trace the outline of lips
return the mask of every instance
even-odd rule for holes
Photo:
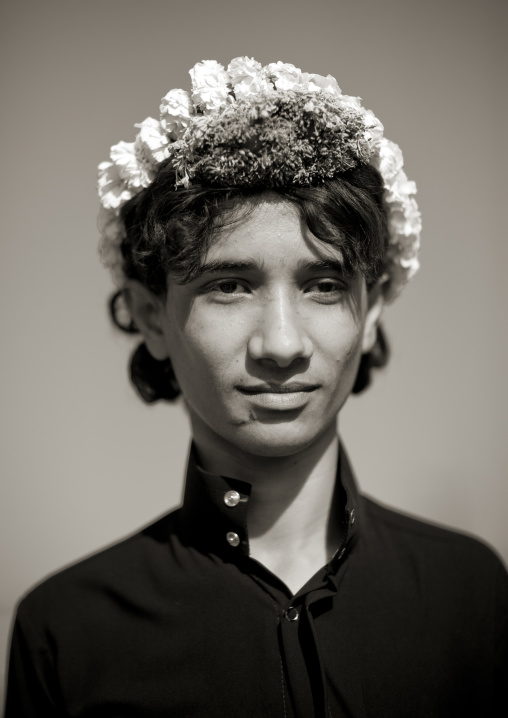
[[[251,395],[264,394],[289,394],[303,392],[311,392],[319,388],[320,385],[316,384],[306,384],[298,382],[288,382],[290,383],[278,384],[274,384],[266,383],[248,386],[238,386],[237,389],[243,393]]]
[[[272,416],[274,412],[282,412],[301,411],[308,403],[313,392],[321,387],[320,385],[297,382],[282,383],[284,384],[268,383],[263,383],[245,386],[238,386],[237,388],[244,396],[248,397],[250,404],[258,410],[268,411]]]

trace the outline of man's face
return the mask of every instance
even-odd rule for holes
[[[162,337],[190,413],[195,438],[259,456],[288,456],[307,448],[332,426],[354,383],[361,353],[367,307],[367,296],[364,278],[347,279],[341,269],[341,253],[316,239],[302,221],[296,208],[276,196],[270,195],[256,205],[247,218],[222,231],[207,253],[203,273],[189,284],[181,285],[170,279],[161,325]]]

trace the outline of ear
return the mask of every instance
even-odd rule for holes
[[[377,329],[385,302],[384,297],[384,281],[380,280],[368,293],[368,308],[365,320],[363,333],[362,352],[364,354],[369,353],[372,349],[376,341],[377,333]]]
[[[168,355],[163,328],[165,309],[164,299],[155,294],[138,281],[129,279],[123,287],[123,294],[125,302],[134,321],[143,336],[146,345],[151,355],[158,360],[168,359]]]

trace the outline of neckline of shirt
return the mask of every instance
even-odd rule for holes
[[[192,443],[190,451],[185,484],[184,499],[180,512],[180,530],[185,543],[193,546],[202,552],[214,554],[227,561],[235,562],[242,558],[249,557],[248,518],[248,509],[252,488],[250,483],[235,478],[213,474],[200,468],[196,447]],[[359,515],[360,509],[358,488],[347,455],[342,443],[340,443],[337,468],[335,492],[342,491],[342,499],[337,502],[337,519],[341,525],[342,542],[327,566],[329,575],[334,575],[338,566],[356,541],[360,524]]]

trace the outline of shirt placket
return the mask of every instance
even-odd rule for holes
[[[200,469],[200,473],[206,482],[210,501],[208,511],[214,505],[216,520],[208,523],[207,542],[212,542],[223,557],[236,563],[270,596],[279,615],[278,626],[278,639],[285,682],[282,686],[284,703],[286,688],[290,698],[291,709],[288,704],[284,710],[284,718],[330,718],[327,694],[327,682],[324,658],[321,654],[318,631],[312,610],[319,601],[326,599],[331,601],[337,590],[337,573],[349,546],[355,521],[354,497],[346,495],[346,508],[341,517],[343,540],[331,563],[291,599],[286,586],[262,565],[249,557],[249,543],[247,525],[247,516],[251,485],[245,482],[224,477],[213,477]]]
[[[283,609],[280,624],[281,649],[284,656],[288,682],[292,698],[296,718],[307,718],[311,716],[322,718],[332,718],[328,702],[326,672],[313,613],[319,602],[326,600],[332,601],[337,589],[337,573],[346,556],[350,537],[355,520],[355,508],[346,509],[343,519],[344,539],[329,565],[323,572],[323,581],[320,587],[316,582],[305,587]]]
[[[320,648],[313,610],[320,601],[332,601],[335,591],[333,585],[326,585],[326,579],[321,587],[310,590],[306,593],[298,594],[281,610],[280,628],[281,652],[283,656],[287,680],[294,712],[297,718],[330,718],[328,705],[326,675],[323,657]]]

